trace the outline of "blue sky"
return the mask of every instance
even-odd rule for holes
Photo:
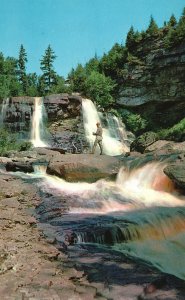
[[[164,21],[169,19],[172,13],[179,18],[185,5],[185,0],[0,0],[0,50],[6,56],[11,56],[18,57],[20,45],[23,44],[27,52],[28,58],[27,71],[41,73],[39,61],[50,43],[57,56],[54,65],[56,71],[61,75],[66,76],[71,69],[79,63],[83,64],[96,54],[100,56],[111,48],[115,42],[124,44],[127,32],[132,24],[139,31],[148,27],[151,14],[159,26],[162,26]]]

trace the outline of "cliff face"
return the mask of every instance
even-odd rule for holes
[[[5,103],[6,107],[3,113],[3,122],[6,126],[10,128],[12,132],[19,130],[29,130],[31,125],[31,121],[34,108],[34,97],[12,97]],[[81,97],[76,95],[61,94],[52,95],[43,97],[43,101],[45,109],[47,113],[49,121],[52,122],[62,119],[63,120],[70,118],[74,118],[80,116],[81,108]],[[3,111],[3,106],[2,109]]]
[[[60,147],[69,151],[77,151],[83,147],[84,149],[85,141],[82,119],[81,116],[81,103],[82,99],[79,95],[57,94],[43,97],[44,110],[45,109],[48,120],[45,131],[45,137],[49,143],[53,147]],[[32,117],[34,109],[34,97],[13,97],[6,100],[1,108],[1,123],[5,128],[9,128],[11,132],[18,133],[20,138],[31,138]]]
[[[125,76],[123,84],[120,88],[119,97],[117,104],[129,109],[140,114],[155,124],[163,126],[168,126],[172,125],[184,117],[185,117],[185,43],[170,51],[165,50],[163,43],[160,39],[148,39],[142,45],[142,49],[138,47],[135,51],[135,54],[138,58],[138,62],[131,62],[126,64],[127,76]]]

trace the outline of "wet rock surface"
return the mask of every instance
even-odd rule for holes
[[[184,299],[184,282],[172,276],[162,275],[157,271],[143,264],[142,261],[131,259],[119,254],[115,251],[106,250],[99,249],[96,245],[74,244],[74,237],[71,233],[72,224],[72,220],[68,219],[61,219],[61,216],[68,212],[69,200],[61,196],[57,198],[50,194],[40,193],[36,184],[30,179],[21,179],[9,174],[5,174],[1,170],[0,177],[0,226],[1,232],[0,255],[0,275],[1,279],[0,294],[0,299],[11,300],[15,299],[36,300],[58,299],[65,300],[80,299],[84,300],[89,299],[112,299],[116,300],[137,299],[152,299],[167,300]],[[44,156],[54,157],[53,152],[41,148],[37,150],[37,155]],[[61,233],[60,221],[66,224],[65,230]],[[163,279],[163,285],[159,285],[157,280],[161,280],[161,275]],[[33,158],[34,154],[28,153],[29,157]],[[78,199],[71,199],[75,204]],[[37,207],[37,214],[35,214],[35,207]],[[75,222],[78,223],[77,217]]]
[[[79,271],[81,271],[89,282],[88,286],[93,294],[93,299],[118,299],[122,300],[129,299],[133,300],[140,299],[183,299],[184,291],[184,282],[172,276],[162,274],[158,271],[151,268],[138,259],[132,259],[116,251],[111,250],[107,245],[113,243],[111,237],[115,236],[113,216],[109,216],[78,214],[72,214],[68,213],[68,207],[78,207],[78,201],[80,206],[80,200],[76,194],[71,197],[60,196],[58,198],[48,194],[44,196],[44,201],[38,206],[37,211],[40,221],[40,225],[47,240],[55,244],[58,249],[67,253],[69,259],[68,263]],[[82,284],[81,279],[72,278],[77,286],[78,291],[83,291],[87,293],[86,286]],[[93,243],[99,239],[100,244],[104,234],[108,238],[103,240],[105,243],[103,248]],[[87,243],[82,242],[77,243],[79,233]]]
[[[176,159],[164,169],[164,173],[179,187],[183,189],[184,192],[185,190],[185,152],[182,152],[182,153],[178,155]]]
[[[77,182],[79,181],[94,182],[99,179],[114,176],[118,171],[120,167],[120,163],[119,159],[115,157],[111,157],[103,155],[102,156],[98,155],[86,154],[71,154],[60,156],[55,157],[55,156],[51,159],[47,168],[47,173],[49,174],[56,175],[63,178],[68,181]]]

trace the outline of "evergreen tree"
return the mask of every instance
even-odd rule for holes
[[[105,76],[108,76],[112,78],[113,80],[120,81],[122,77],[122,71],[127,60],[128,51],[126,47],[123,46],[116,43],[106,55],[105,53],[100,61],[100,67],[101,73],[105,74]]]
[[[23,46],[24,45],[21,45],[19,53],[19,56],[17,64],[18,64],[18,78],[20,83],[22,87],[23,92],[25,93],[27,89],[27,82],[26,69],[27,55],[25,50]]]
[[[85,68],[80,64],[78,64],[77,68],[74,70],[73,68],[72,70],[68,76],[69,81],[75,92],[84,92],[84,83],[86,79],[87,76]]]
[[[95,54],[94,58],[90,59],[86,64],[85,67],[87,74],[89,74],[93,71],[95,71],[99,72],[99,66],[100,68],[99,64],[99,60],[96,54]]]
[[[126,47],[127,47],[130,52],[131,50],[132,49],[135,42],[135,34],[133,26],[131,26],[128,32],[126,39]]]
[[[30,96],[34,97],[38,95],[38,77],[36,73],[31,73],[27,75],[27,81],[28,85],[27,90],[27,95]]]
[[[146,33],[153,37],[153,36],[157,36],[159,32],[159,29],[153,17],[154,16],[151,16],[149,26],[147,30],[146,29]]]
[[[185,38],[185,9],[184,7],[182,15],[179,20],[179,21],[175,26],[171,27],[165,39],[165,44],[166,48],[172,48],[177,45],[183,42]]]
[[[56,84],[56,73],[54,70],[53,63],[56,57],[56,56],[50,45],[49,45],[45,52],[45,55],[42,57],[41,62],[41,67],[40,67],[43,72],[42,79],[42,83],[44,83],[44,93],[46,93],[50,91],[52,87],[52,86]]]
[[[169,26],[174,27],[177,25],[177,21],[174,15],[175,14],[172,14],[168,23]]]

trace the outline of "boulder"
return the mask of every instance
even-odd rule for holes
[[[137,151],[143,153],[144,153],[145,149],[149,146],[153,144],[155,141],[156,143],[157,138],[157,134],[151,131],[147,132],[141,135],[135,139],[133,143],[132,143],[130,148],[132,152],[133,151]]]
[[[62,155],[57,157],[53,157],[50,162],[47,168],[47,173],[50,174],[56,175],[70,182],[77,182],[81,181],[90,182],[94,182],[102,178],[109,178],[116,175],[119,170],[121,164],[119,159],[114,157],[104,156],[98,156],[90,154],[70,154],[66,155]]]
[[[169,153],[185,151],[185,142],[180,142],[176,143],[172,141],[162,140],[158,140],[151,145],[145,148],[144,153],[146,153],[156,151],[160,151],[161,155],[162,153],[162,152],[167,154]]]
[[[177,155],[176,159],[173,160],[168,166],[164,168],[164,172],[177,186],[181,188],[185,191],[185,151]]]
[[[167,166],[164,170],[164,172],[176,185],[184,190],[185,190],[185,162],[181,163],[175,163]]]
[[[11,172],[21,171],[26,173],[30,173],[34,171],[34,169],[32,165],[32,163],[28,162],[25,163],[21,162],[23,163],[17,162],[7,162],[6,165],[6,171],[13,171]]]

